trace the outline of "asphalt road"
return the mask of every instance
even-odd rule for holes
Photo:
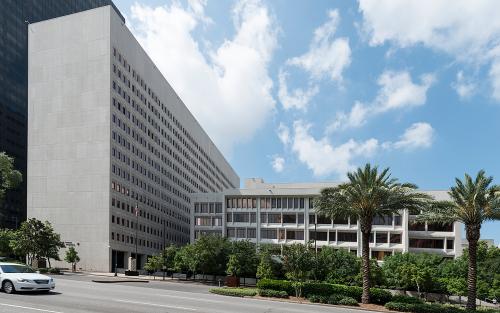
[[[229,297],[211,294],[207,291],[212,287],[192,283],[162,282],[138,283],[140,282],[106,284],[91,282],[97,277],[81,276],[70,276],[66,277],[56,277],[56,290],[48,294],[15,294],[9,295],[0,292],[0,312],[11,313],[38,313],[42,312],[53,313],[86,313],[90,312],[109,313],[178,313],[198,312],[203,313],[279,313],[283,312],[302,313],[337,313],[341,312],[356,313],[367,312],[354,309],[338,308],[309,304],[298,304],[265,300]]]

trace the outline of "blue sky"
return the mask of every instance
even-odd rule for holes
[[[448,189],[455,178],[484,169],[500,183],[500,122],[500,14],[495,1],[358,1],[307,1],[289,0],[261,1],[218,1],[114,0],[136,37],[241,177],[261,177],[270,182],[327,181],[343,180],[346,172],[368,162],[391,168],[393,175],[404,181],[414,182],[422,189]],[[484,225],[482,237],[500,241],[500,221]]]

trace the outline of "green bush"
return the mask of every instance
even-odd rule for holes
[[[370,289],[371,299],[370,297],[371,303],[378,304],[382,304],[382,305],[388,302],[392,301],[393,296],[390,292],[382,289],[376,288],[372,288]]]
[[[420,299],[415,297],[403,295],[395,295],[397,296],[393,296],[391,302],[404,303],[416,304],[420,304],[424,302]]]
[[[268,289],[280,291],[284,291],[289,295],[295,294],[295,290],[292,285],[291,281],[282,280],[262,279],[258,281],[257,286],[258,289]]]
[[[312,303],[317,303],[321,302],[320,296],[316,295],[312,294],[314,295],[309,295],[309,297],[307,299]]]
[[[353,306],[358,306],[358,304],[357,300],[351,297],[344,297],[338,301],[339,306],[340,305]]]
[[[258,292],[259,295],[263,297],[285,298],[288,298],[288,295],[286,291],[277,290],[267,289],[259,289]]]
[[[61,274],[61,271],[57,268],[49,268],[48,271],[48,273],[53,274]]]
[[[422,313],[464,313],[465,311],[457,307],[451,306],[447,306],[438,304],[416,303],[405,303],[393,302],[389,302],[384,306],[390,310],[403,312]]]
[[[257,289],[253,288],[234,288],[224,287],[222,288],[214,288],[209,290],[209,292],[216,294],[230,296],[240,297],[251,296],[255,296],[257,293]]]
[[[335,284],[321,283],[313,282],[309,282],[304,284],[303,292],[306,297],[309,294],[314,294],[318,295],[329,296],[333,294],[337,294],[350,297],[361,300],[362,291],[362,287],[352,286],[348,286]]]
[[[334,295],[329,296],[328,300],[328,304],[332,304],[334,305],[339,304],[340,300],[344,299],[345,297],[341,295],[336,294],[332,294]]]
[[[37,270],[40,274],[44,274],[48,273],[49,269],[47,268],[38,268]]]

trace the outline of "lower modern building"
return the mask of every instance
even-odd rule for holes
[[[361,234],[358,221],[353,218],[333,220],[317,215],[313,205],[313,200],[323,188],[335,186],[335,183],[278,184],[265,183],[262,179],[250,179],[245,182],[245,189],[231,189],[216,193],[193,195],[191,220],[191,242],[203,234],[219,234],[235,240],[249,240],[256,243],[264,243],[281,245],[295,243],[308,243],[319,248],[326,246],[346,249],[361,256]],[[371,256],[381,261],[385,256],[398,252],[422,252],[437,253],[452,258],[462,254],[461,225],[457,223],[446,225],[415,222],[416,216],[411,214],[407,209],[395,215],[375,219],[373,223],[373,231],[370,241]],[[446,191],[425,191],[439,200],[449,199]]]
[[[29,28],[29,60],[28,177],[27,216],[50,221],[63,241],[76,247],[81,259],[78,266],[86,270],[109,271],[115,268],[127,268],[129,257],[137,257],[139,269],[148,256],[160,252],[166,244],[186,244],[190,241],[191,193],[212,193],[239,187],[239,178],[235,172],[133,36],[118,13],[110,5],[33,24]],[[68,266],[65,262],[55,266]]]

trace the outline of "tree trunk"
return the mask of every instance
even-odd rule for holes
[[[47,257],[48,268],[51,268],[50,258]]]
[[[366,233],[367,232],[362,232],[362,269],[363,291],[361,300],[364,305],[370,303],[370,263],[369,246],[369,242],[370,232]]]
[[[466,306],[467,310],[476,310],[476,298],[477,266],[477,243],[479,239],[480,235],[480,229],[481,225],[466,225],[466,234],[469,246],[468,249],[469,254],[468,267],[468,276],[467,280],[468,288],[467,298],[467,302]]]

